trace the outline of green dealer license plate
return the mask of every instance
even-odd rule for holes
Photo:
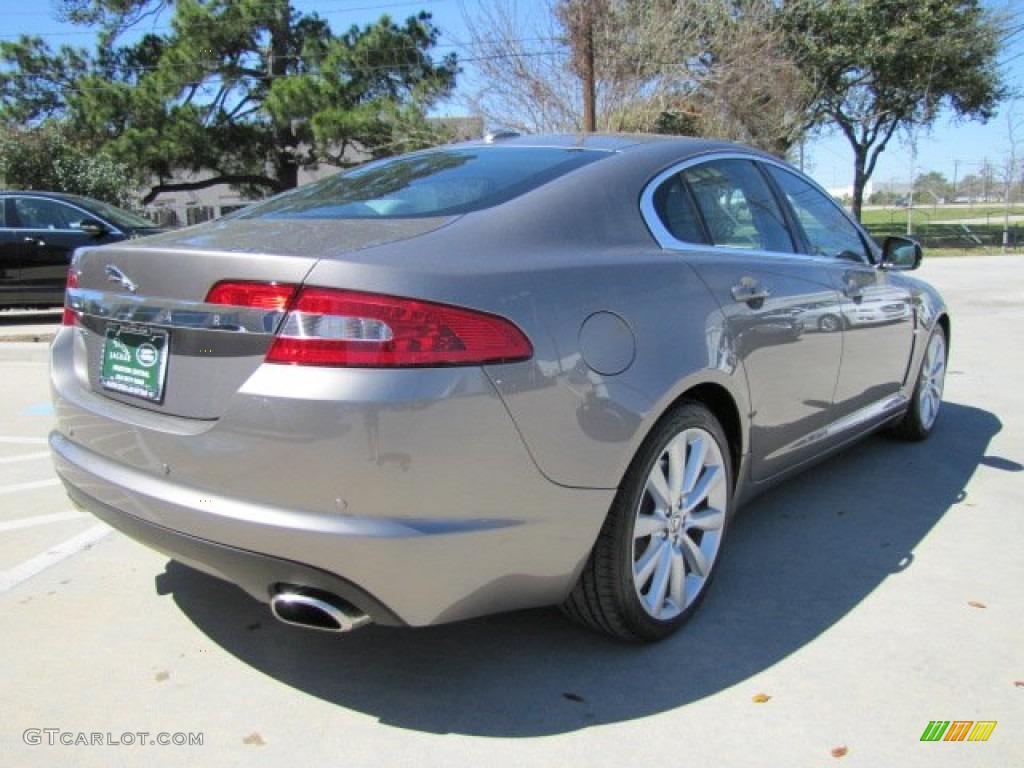
[[[114,326],[107,329],[102,355],[100,382],[105,389],[159,403],[163,398],[166,373],[168,342],[168,335],[166,331],[120,326]]]

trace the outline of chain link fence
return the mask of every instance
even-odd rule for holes
[[[992,223],[984,224],[950,223],[924,223],[914,226],[912,236],[926,249],[996,251],[1005,248],[1016,252],[1024,249],[1024,225],[1016,222],[1011,224],[1004,230],[1003,223]],[[907,228],[905,223],[867,225],[868,232],[880,243],[888,235],[907,236]]]

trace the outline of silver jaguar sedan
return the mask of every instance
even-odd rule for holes
[[[366,623],[423,626],[538,605],[561,604],[568,615],[599,631],[630,640],[654,641],[676,630],[700,604],[715,573],[736,508],[766,486],[864,436],[884,428],[912,441],[927,437],[939,413],[950,330],[947,308],[934,289],[906,275],[922,259],[919,245],[899,237],[878,245],[814,183],[773,157],[737,145],[686,138],[577,135],[514,138],[454,145],[375,162],[278,196],[218,221],[146,239],[78,250],[69,274],[63,326],[52,347],[52,386],[58,424],[49,439],[57,469],[74,501],[124,533],[190,566],[232,581],[289,623],[342,632]],[[879,304],[904,307],[875,323],[823,323]]]

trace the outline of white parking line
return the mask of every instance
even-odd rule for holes
[[[6,486],[0,486],[0,495],[6,495],[34,489],[56,486],[60,484],[60,480],[53,478],[53,479],[34,481]]]
[[[48,452],[39,452],[37,453],[25,454],[18,456],[9,457],[0,459],[0,465],[36,460],[48,458],[52,455]]]
[[[86,513],[71,511],[35,516],[0,522],[0,532],[17,530],[73,519],[88,517]]]
[[[104,524],[99,524],[43,553],[13,568],[0,572],[0,595],[46,569],[77,553],[90,547],[112,533],[112,529]]]
[[[16,436],[0,436],[0,443],[7,444],[40,445],[45,445],[49,443],[47,438],[22,437]]]

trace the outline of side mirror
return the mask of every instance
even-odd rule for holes
[[[923,252],[919,243],[910,238],[898,236],[887,236],[883,242],[882,247],[882,258],[881,267],[885,269],[901,271],[913,270],[919,267],[923,257]]]
[[[78,228],[90,236],[96,238],[100,237],[106,234],[110,231],[102,222],[90,219],[82,220],[78,225]]]

